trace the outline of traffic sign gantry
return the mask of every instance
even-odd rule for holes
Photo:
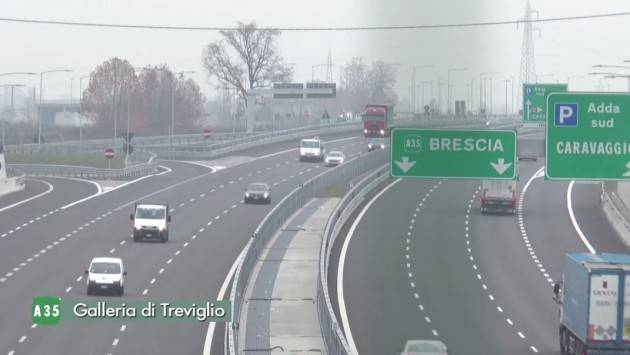
[[[548,96],[547,106],[546,151],[546,178],[562,180],[630,180],[630,94],[594,93],[554,93]]]
[[[390,169],[392,177],[449,178],[474,179],[516,179],[516,135],[515,131],[497,130],[444,130],[401,128],[393,128],[391,135],[391,160]]]
[[[544,124],[546,121],[546,100],[548,95],[554,92],[567,92],[567,84],[527,84],[523,84],[523,123],[537,123]]]

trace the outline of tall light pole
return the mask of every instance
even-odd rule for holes
[[[413,67],[412,84],[412,94],[413,98],[412,102],[413,112],[414,114],[416,112],[417,102],[416,103],[417,94],[416,89],[417,73],[417,69],[430,69],[435,68],[435,66],[431,64],[426,64],[422,65],[414,65]]]
[[[79,87],[80,91],[79,100],[80,100],[79,105],[79,143],[81,147],[82,145],[82,119],[83,113],[82,106],[83,92],[83,88],[82,83],[84,78],[90,78],[90,75],[84,75],[86,76],[81,76],[79,79]]]
[[[628,90],[630,93],[630,74],[624,74],[608,72],[591,72],[593,73],[589,73],[589,75],[604,75],[606,79],[607,78],[623,78],[627,79],[628,83]]]
[[[170,140],[171,152],[172,150],[173,144],[172,139],[173,141],[175,122],[175,118],[174,95],[176,87],[175,86],[175,80],[176,80],[178,76],[182,78],[184,74],[193,74],[197,72],[195,71],[179,71],[181,72],[173,73],[173,80],[171,83],[171,118],[170,137],[169,142]]]
[[[621,69],[630,70],[630,66],[614,65],[606,65],[598,64],[600,65],[595,65],[592,67],[597,68],[614,68]],[[630,93],[630,76],[626,76],[628,81],[628,90]],[[624,75],[619,75],[615,77],[624,77]],[[630,60],[626,60],[623,62],[630,62]]]
[[[484,79],[485,79],[490,76],[493,75],[499,74],[499,72],[481,72],[480,75],[480,92],[479,107],[479,111],[480,115],[482,110],[486,111],[486,95],[484,95],[484,90],[486,89],[486,85],[484,85]]]
[[[451,72],[458,71],[466,71],[469,69],[467,68],[449,68],[447,71],[448,75],[447,84],[447,114],[451,114],[451,89],[450,84]]]
[[[58,69],[56,70],[52,70],[44,71],[39,73],[40,77],[40,91],[39,100],[40,110],[38,110],[38,148],[41,147],[42,130],[41,107],[41,106],[43,102],[43,80],[44,74],[62,72],[70,73],[73,70],[65,69]]]
[[[25,85],[19,84],[7,84],[5,85],[0,85],[0,86],[5,87],[9,87],[11,88],[10,113],[10,118],[11,122],[14,122],[15,116],[14,118],[15,113],[14,108],[14,88],[17,87],[22,87]],[[2,120],[1,143],[2,147],[5,147],[5,134],[6,120]],[[0,151],[2,151],[1,148]]]
[[[327,66],[329,64],[317,64],[312,66],[312,77],[311,82],[314,82],[314,74],[315,68]]]

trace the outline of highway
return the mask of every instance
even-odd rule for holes
[[[440,339],[447,345],[453,354],[559,354],[558,335],[558,306],[552,299],[552,283],[561,277],[565,252],[588,251],[587,242],[596,251],[627,252],[627,247],[618,239],[600,208],[600,184],[545,181],[540,173],[545,161],[534,162],[520,162],[518,187],[522,198],[522,206],[517,215],[482,215],[479,211],[480,182],[475,180],[395,180],[367,205],[353,225],[346,225],[352,236],[341,256],[344,262],[342,287],[336,284],[338,277],[329,277],[332,289],[343,288],[338,293],[344,302],[340,306],[346,334],[361,355],[380,354],[394,354],[402,350],[407,339]],[[571,219],[567,195],[568,191],[575,222]],[[336,253],[342,252],[342,242],[338,242]],[[577,234],[576,223],[584,239]]]
[[[163,162],[161,173],[98,195],[94,186],[85,182],[62,179],[44,179],[54,186],[53,192],[41,198],[41,206],[30,209],[28,203],[0,213],[2,219],[6,212],[8,221],[18,217],[9,217],[8,212],[21,216],[14,224],[35,220],[0,241],[0,305],[0,354],[138,354],[143,353],[166,354],[202,354],[208,323],[128,323],[64,323],[60,326],[32,326],[29,310],[33,296],[54,295],[70,298],[85,298],[86,287],[83,273],[92,258],[98,256],[114,256],[123,258],[128,273],[123,300],[144,299],[194,300],[215,299],[239,253],[262,218],[276,202],[302,182],[326,169],[319,163],[301,163],[297,161],[297,141],[276,144],[240,153],[236,156],[224,157],[204,166],[197,163]],[[168,203],[173,217],[170,229],[170,241],[165,243],[132,243],[129,217],[135,201]],[[328,150],[339,149],[345,152],[348,158],[367,153],[365,140],[352,132],[321,136]],[[272,206],[241,204],[243,189],[250,182],[267,182],[272,188]],[[224,353],[218,335],[213,353]],[[43,212],[53,210],[42,220]]]

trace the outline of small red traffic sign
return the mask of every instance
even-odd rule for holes
[[[211,137],[211,133],[212,133],[211,129],[207,128],[203,130],[203,136],[206,140],[207,139]]]
[[[104,156],[108,159],[112,159],[113,158],[115,154],[114,155],[114,150],[111,148],[106,148],[104,152]]]

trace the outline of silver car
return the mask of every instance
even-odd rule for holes
[[[443,342],[436,340],[408,340],[405,345],[403,352],[403,354],[408,355],[445,355],[450,354],[446,346]]]

